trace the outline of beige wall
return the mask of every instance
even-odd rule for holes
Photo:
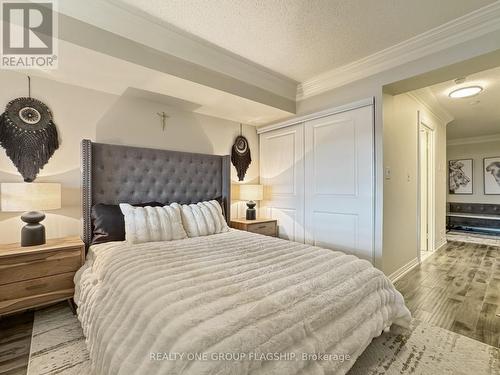
[[[500,195],[484,195],[483,157],[500,157],[500,141],[494,141],[490,142],[486,142],[454,145],[447,145],[447,152],[448,160],[465,159],[473,159],[473,195],[447,194],[448,201],[451,202],[474,203],[483,203],[500,204]]]
[[[239,133],[239,124],[234,122],[198,114],[162,103],[139,98],[121,97],[45,79],[32,78],[32,96],[45,102],[53,112],[60,139],[60,147],[39,175],[37,182],[60,182],[62,186],[62,209],[48,213],[45,222],[48,238],[79,234],[81,230],[80,169],[80,141],[85,138],[101,142],[222,155],[230,153],[233,140]],[[0,75],[1,88],[0,95],[0,105],[4,106],[12,99],[27,94],[27,81],[24,75],[18,73],[2,71]],[[10,213],[0,212],[0,244],[18,241],[22,224],[19,219],[20,213]],[[249,140],[253,159],[244,182],[258,182],[258,139],[255,128],[251,126],[243,126],[243,133]],[[0,182],[21,182],[22,179],[2,148],[0,154]],[[156,113],[165,111],[170,116],[165,131],[161,129],[160,120]],[[244,214],[242,204],[235,201],[232,207],[232,216],[240,216]],[[236,171],[232,167],[232,179],[237,182]]]
[[[437,117],[423,104],[408,94],[403,94],[395,96],[384,95],[384,168],[389,168],[391,172],[391,178],[384,178],[384,202],[383,235],[384,239],[383,252],[383,271],[389,275],[417,258],[418,250],[418,151],[418,116],[433,129],[435,148],[435,248],[439,247],[445,240],[446,196],[445,198],[446,180],[445,170],[446,164],[446,124]]]

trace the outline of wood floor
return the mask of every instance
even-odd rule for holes
[[[31,341],[31,337],[33,322],[33,312],[26,313],[5,317],[0,319],[0,375],[25,375],[27,371]]]
[[[500,313],[500,248],[484,244],[479,244],[460,242],[449,242],[446,246],[428,258],[421,264],[395,283],[396,288],[403,294],[405,301],[413,316],[421,320],[442,328],[447,329],[496,347],[500,347],[500,316],[495,315]]]

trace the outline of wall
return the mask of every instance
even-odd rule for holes
[[[387,85],[440,69],[438,76],[442,74],[443,80],[452,79],[457,77],[445,77],[446,74],[468,74],[462,70],[464,65],[466,69],[484,70],[491,66],[491,62],[487,59],[481,61],[487,65],[482,65],[476,62],[463,64],[460,63],[466,60],[480,57],[500,49],[500,32],[494,32],[478,38],[471,39],[455,46],[411,62],[402,64],[395,68],[329,91],[301,101],[297,103],[297,113],[301,115],[333,107],[342,105],[368,97],[375,97],[375,178],[376,182],[375,201],[375,265],[389,275],[390,273],[384,263],[389,264],[392,254],[385,252],[385,242],[391,238],[383,238],[384,233],[389,237],[393,234],[383,230],[384,220],[384,199],[389,197],[384,194],[383,169],[385,133],[391,130],[385,130],[383,110],[383,90]],[[409,88],[411,90],[437,83],[439,81],[428,80],[420,86]],[[398,264],[394,263],[390,268],[405,266],[402,259]],[[452,69],[448,69],[451,64],[460,64]],[[432,78],[436,78],[436,73]],[[405,247],[404,243],[400,246]]]
[[[384,168],[389,168],[391,172],[390,178],[384,178],[384,209],[383,227],[384,244],[383,269],[388,275],[394,272],[404,265],[416,260],[418,253],[418,172],[418,118],[434,130],[436,172],[435,179],[435,248],[439,247],[445,240],[446,200],[445,196],[446,182],[446,124],[435,115],[422,103],[409,94],[392,96],[385,94],[384,99]]]
[[[195,113],[176,103],[147,100],[139,97],[117,96],[56,82],[48,79],[32,78],[32,96],[41,100],[51,108],[59,133],[60,147],[41,172],[36,182],[60,182],[62,186],[62,209],[46,213],[48,218],[44,221],[48,238],[81,234],[80,150],[80,141],[85,138],[101,142],[222,155],[229,154],[235,137],[239,134],[240,128],[238,123]],[[0,71],[0,80],[2,87],[0,94],[0,103],[7,104],[10,99],[27,95],[27,80],[25,75],[13,72]],[[21,225],[20,213],[12,213],[0,212],[0,243],[18,242]],[[249,139],[253,159],[244,182],[258,182],[258,139],[255,128],[251,126],[243,126],[243,134]],[[22,179],[3,149],[0,149],[0,182],[22,182]],[[160,120],[156,113],[163,111],[170,115],[165,131],[162,131]],[[232,202],[232,216],[242,216],[244,203]],[[236,171],[233,166],[232,171],[232,180],[237,182]]]
[[[476,203],[483,203],[500,204],[500,195],[484,195],[483,157],[496,157],[500,156],[500,141],[496,141],[486,142],[465,144],[447,145],[447,154],[448,160],[465,159],[473,159],[473,195],[446,194],[449,202]],[[448,193],[448,186],[446,190]]]

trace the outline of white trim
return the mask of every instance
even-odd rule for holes
[[[479,9],[400,43],[348,64],[320,74],[299,84],[297,88],[297,102],[369,76],[373,75],[429,55],[500,29],[500,0]]]
[[[421,115],[419,110],[417,110],[416,142],[416,179],[417,186],[416,193],[417,194],[416,199],[417,204],[416,217],[416,245],[417,243],[416,249],[417,253],[416,255],[419,263],[422,261],[421,256],[421,218],[420,220],[421,212],[421,191],[420,187],[421,175],[421,168],[420,145],[420,119]]]
[[[394,283],[409,272],[414,268],[420,264],[418,258],[415,258],[388,276],[389,280],[393,283]]]
[[[452,139],[447,141],[447,145],[452,146],[459,145],[472,144],[481,143],[492,142],[496,142],[500,141],[500,134],[495,134],[497,135],[491,135],[474,137],[464,138]]]
[[[429,189],[427,197],[429,202],[427,223],[428,229],[427,238],[428,246],[427,251],[431,252],[435,251],[435,203],[436,191],[435,187],[436,171],[436,161],[435,157],[436,153],[435,144],[435,130],[428,119],[419,111],[417,111],[418,124],[417,127],[417,202],[417,256],[421,262],[421,259],[421,215],[421,178],[421,145],[420,138],[421,129],[425,128],[429,130],[430,140],[428,145],[429,149],[428,158],[429,158],[428,163],[431,168],[428,174],[428,187]]]
[[[426,108],[429,112],[447,125],[455,119],[447,110],[442,107],[429,87],[421,89],[412,91],[406,94]]]
[[[369,106],[373,106],[375,101],[374,97],[364,99],[344,105],[331,108],[317,112],[300,116],[294,117],[287,120],[264,126],[257,128],[257,134],[260,134],[289,126],[295,125],[302,122],[309,121],[320,118],[340,113],[349,111],[360,108]]]

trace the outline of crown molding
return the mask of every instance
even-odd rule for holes
[[[439,119],[446,125],[455,119],[447,110],[442,107],[429,87],[409,92],[406,94],[425,107],[432,114]]]
[[[500,0],[496,2],[486,6],[414,37],[395,45],[351,63],[320,74],[299,84],[297,88],[297,102],[344,85],[370,76],[429,55],[500,29]]]
[[[304,122],[328,116],[345,112],[364,107],[369,106],[373,106],[375,103],[375,97],[370,97],[350,103],[316,112],[311,113],[299,116],[295,116],[289,119],[266,125],[261,126],[257,128],[257,134],[260,134],[274,130],[298,124]]]
[[[462,145],[471,144],[483,143],[492,142],[500,142],[500,134],[494,134],[496,135],[491,135],[474,137],[462,138],[452,139],[447,141],[447,145],[450,146]]]

